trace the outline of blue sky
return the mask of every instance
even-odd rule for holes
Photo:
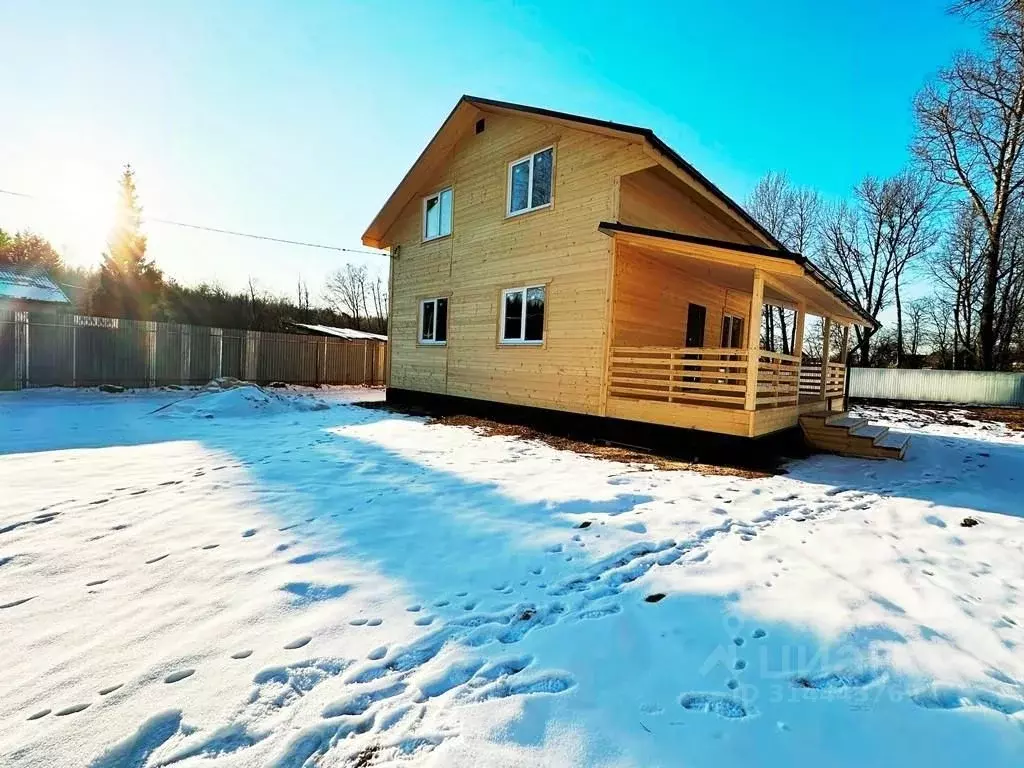
[[[0,228],[30,227],[50,237],[74,264],[98,264],[121,163],[135,165],[142,204],[155,217],[356,248],[367,224],[462,92],[649,126],[726,191],[741,201],[767,170],[781,170],[830,197],[842,196],[864,174],[890,175],[907,162],[914,92],[959,49],[977,44],[976,32],[945,12],[946,0],[832,0],[623,3],[589,2],[179,2],[163,4],[0,0],[0,188],[35,194],[47,202],[0,195]],[[169,275],[188,282],[207,280],[240,289],[250,277],[275,292],[292,292],[300,273],[317,296],[325,274],[351,258],[383,269],[383,259],[301,249],[153,225],[147,225],[151,254]]]

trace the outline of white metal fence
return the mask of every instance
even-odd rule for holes
[[[937,402],[977,405],[1024,406],[1024,373],[965,371],[853,368],[850,372],[849,397],[856,398]]]

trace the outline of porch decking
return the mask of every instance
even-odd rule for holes
[[[822,365],[804,365],[797,356],[762,350],[753,353],[739,348],[680,347],[613,347],[610,351],[607,415],[615,417],[745,436],[755,436],[797,425],[800,414],[831,409],[832,402],[844,398],[846,369],[845,363],[827,362],[822,375]]]

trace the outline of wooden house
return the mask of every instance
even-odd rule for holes
[[[753,438],[797,426],[802,414],[819,413],[823,424],[843,409],[848,327],[874,323],[856,304],[803,257],[786,249],[753,218],[648,129],[464,95],[363,234],[364,245],[390,250],[389,398],[408,399],[422,394],[472,399]],[[795,350],[802,349],[805,318],[810,314],[824,318],[823,352],[817,364],[761,347],[761,316],[765,303],[796,310]],[[833,326],[842,326],[842,345],[829,349]]]

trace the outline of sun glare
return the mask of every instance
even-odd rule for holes
[[[47,191],[47,216],[50,220],[50,227],[69,261],[84,265],[97,263],[106,246],[106,241],[113,222],[116,198],[116,173],[84,165],[67,166],[53,179]]]

